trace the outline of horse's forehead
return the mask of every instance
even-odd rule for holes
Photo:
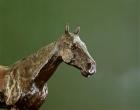
[[[86,46],[84,42],[82,41],[78,35],[75,35],[74,38],[73,43],[78,43],[81,47],[86,48]]]
[[[83,50],[88,56],[88,57],[92,59],[92,58],[89,53],[85,44],[80,38],[78,35],[74,35],[73,38],[73,43],[78,43]]]
[[[74,36],[74,43],[78,43],[83,50],[89,57],[89,58],[93,59],[92,58],[89,53],[85,44],[83,41],[82,42],[80,38],[77,34],[77,36]]]

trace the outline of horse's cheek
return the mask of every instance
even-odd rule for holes
[[[64,62],[69,63],[73,57],[73,55],[71,51],[72,50],[66,49],[65,49],[59,53],[61,54],[61,55]]]

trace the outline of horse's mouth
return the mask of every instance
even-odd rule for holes
[[[85,77],[89,77],[95,74],[93,73],[96,73],[96,68],[93,68],[92,72],[91,70],[86,71],[82,70],[81,69],[81,74]]]
[[[96,74],[96,65],[92,65],[90,69],[85,70],[81,69],[81,73],[84,77],[88,77],[92,76],[95,72]]]

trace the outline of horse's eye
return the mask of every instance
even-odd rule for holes
[[[72,45],[71,49],[74,50],[77,48],[76,44]]]

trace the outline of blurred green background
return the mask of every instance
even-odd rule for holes
[[[140,4],[139,0],[0,0],[0,64],[6,65],[10,65],[22,57],[27,56],[36,51],[43,46],[58,39],[64,32],[64,28],[65,24],[69,24],[72,32],[78,24],[81,26],[81,30],[80,34],[81,38],[86,44],[90,53],[95,59],[97,63],[97,73],[91,78],[87,79],[81,76],[80,72],[76,69],[65,64],[61,64],[57,70],[54,75],[48,82],[49,91],[49,95],[47,101],[43,105],[40,110],[140,110],[140,19],[140,15],[139,10]]]

